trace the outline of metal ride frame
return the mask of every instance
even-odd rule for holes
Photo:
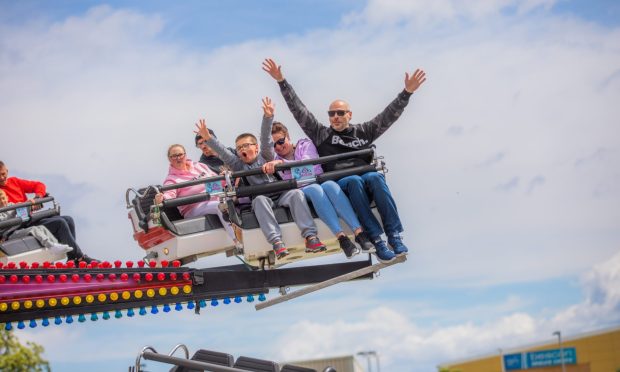
[[[0,323],[4,323],[7,330],[13,329],[11,322],[17,322],[17,328],[25,328],[28,320],[31,328],[35,327],[38,319],[44,327],[50,324],[50,319],[56,324],[73,322],[73,316],[78,316],[79,323],[86,320],[86,314],[90,314],[90,320],[109,319],[112,311],[116,318],[123,317],[121,310],[126,310],[126,315],[130,317],[135,315],[134,309],[139,309],[139,315],[145,315],[147,307],[151,307],[151,313],[157,313],[160,305],[164,312],[168,312],[172,303],[178,311],[183,303],[198,314],[208,301],[215,307],[221,299],[225,304],[242,301],[241,296],[247,296],[247,302],[254,302],[254,295],[258,295],[259,302],[254,307],[259,310],[308,294],[338,283],[358,279],[372,279],[380,269],[406,261],[406,256],[400,256],[387,263],[373,263],[370,254],[367,259],[337,263],[297,267],[259,270],[245,264],[202,269],[182,267],[179,261],[171,262],[163,261],[158,268],[155,262],[127,262],[124,268],[121,261],[88,264],[82,263],[79,267],[58,263],[7,265],[0,270]],[[292,180],[225,191],[220,195],[230,203],[232,196],[244,196],[281,191],[306,181],[299,182]],[[377,170],[377,165],[344,169],[319,175],[313,182],[336,179],[362,171]],[[308,161],[290,163],[276,168],[280,170],[301,165],[323,163],[343,158],[340,154]],[[205,194],[175,199],[163,205],[176,206],[210,198]],[[228,174],[217,178],[225,180],[259,173],[253,170]],[[281,296],[265,302],[265,295],[271,289],[278,289]],[[372,148],[342,155],[355,156],[366,156],[374,154]],[[295,291],[288,291],[291,286],[306,286]],[[232,222],[239,217],[230,212]],[[191,183],[206,182],[202,179]]]

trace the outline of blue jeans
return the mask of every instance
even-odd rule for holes
[[[356,175],[348,176],[339,180],[338,183],[348,196],[354,210],[361,221],[364,229],[371,239],[375,240],[380,237],[384,230],[387,236],[391,236],[402,232],[403,230],[395,202],[387,185],[383,174],[376,172],[369,172],[360,176]],[[383,229],[370,208],[370,203],[373,198],[383,222]]]
[[[343,219],[348,226],[354,231],[361,227],[360,223],[347,197],[335,181],[326,181],[320,185],[318,184],[312,184],[307,186],[302,189],[307,199],[311,201],[317,214],[323,222],[327,225],[334,235],[337,235],[343,231],[339,222],[339,217]]]

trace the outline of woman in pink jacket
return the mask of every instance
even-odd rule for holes
[[[190,159],[186,158],[186,152],[184,146],[177,144],[169,146],[167,153],[170,164],[168,175],[163,184],[169,185],[198,179],[219,176],[206,165],[198,162],[194,162]],[[180,206],[178,208],[184,218],[192,218],[209,214],[217,214],[222,224],[233,241],[237,243],[232,229],[229,223],[223,219],[222,213],[218,207],[219,201],[217,197],[211,197],[211,199],[206,201]],[[155,195],[155,201],[158,205],[165,199],[170,199],[180,197],[193,195],[205,192],[205,183],[181,188],[169,190]]]

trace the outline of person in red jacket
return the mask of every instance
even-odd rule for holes
[[[36,225],[45,226],[58,240],[62,244],[66,244],[74,249],[67,254],[69,260],[75,261],[77,263],[81,261],[88,263],[96,260],[84,254],[80,248],[76,241],[75,224],[73,218],[69,216],[52,216],[36,222]],[[15,177],[8,177],[8,168],[4,162],[0,161],[0,189],[4,191],[10,203],[19,203],[28,201],[33,202],[35,198],[28,198],[26,194],[33,194],[37,197],[42,197],[46,195],[46,187],[44,183],[38,181],[26,180]]]

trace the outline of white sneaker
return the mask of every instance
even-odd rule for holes
[[[73,250],[73,248],[67,245],[63,244],[55,243],[57,244],[53,244],[51,247],[47,248],[54,253],[64,254],[69,252]]]

